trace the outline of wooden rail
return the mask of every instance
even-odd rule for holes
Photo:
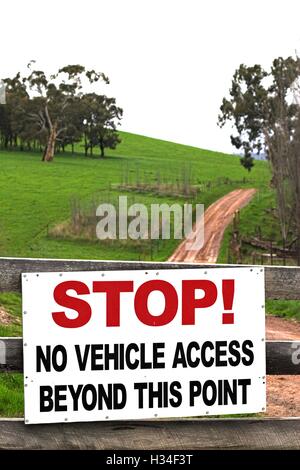
[[[23,420],[17,419],[0,419],[0,449],[87,449],[123,450],[142,449],[173,450],[230,449],[300,449],[300,418],[274,419],[255,418],[251,419],[214,419],[191,419],[132,421],[88,423],[71,423],[44,425],[24,425]],[[27,272],[123,270],[127,269],[140,270],[229,267],[234,268],[239,266],[219,265],[201,265],[181,263],[162,263],[106,261],[63,260],[6,258],[0,258],[0,291],[21,292],[21,273]],[[266,341],[267,373],[275,375],[300,374],[300,337],[298,341]],[[300,269],[295,267],[285,267],[265,266],[265,291],[267,299],[300,299]],[[21,371],[23,367],[22,348],[22,338],[0,338],[0,370],[14,370]]]
[[[129,421],[121,422],[75,423],[25,426],[21,420],[0,420],[0,449],[66,449],[129,450],[152,450],[177,450],[178,452],[186,450],[245,449],[300,449],[300,419],[214,419],[209,419]]]
[[[299,342],[295,341],[266,341],[266,350],[267,372],[268,375],[300,375],[300,338]],[[22,338],[0,338],[0,370],[15,371],[23,371],[23,361]]]
[[[181,263],[136,262],[124,261],[99,261],[77,260],[45,259],[9,258],[0,258],[0,291],[10,291],[21,292],[21,272],[28,272],[75,271],[89,271],[130,270],[181,269],[192,268],[190,269],[204,268],[239,267],[242,265],[205,265]],[[283,299],[300,300],[300,269],[296,267],[265,266],[265,293],[267,299]],[[255,267],[247,265],[249,269]]]

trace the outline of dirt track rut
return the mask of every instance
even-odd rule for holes
[[[191,243],[189,241],[185,240],[180,244],[169,259],[169,261],[178,262],[216,263],[222,240],[225,229],[233,219],[235,212],[245,206],[252,198],[257,190],[254,189],[237,189],[224,196],[208,207],[204,214],[204,246],[198,251],[187,251],[187,243]],[[195,233],[201,228],[194,225],[193,229]]]

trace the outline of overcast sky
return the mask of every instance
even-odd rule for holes
[[[259,63],[268,66],[274,57],[291,55],[300,50],[300,0],[294,0],[108,0],[65,0],[46,2],[39,0],[16,0],[9,2],[0,2],[0,78],[15,73],[32,59],[36,59],[39,65],[49,71],[55,71],[57,67],[72,63],[79,63],[103,72],[109,76],[112,84],[105,88],[107,94],[116,97],[119,105],[124,108],[123,130],[205,148],[226,151],[231,151],[229,136],[230,129],[221,131],[216,124],[221,99],[228,91],[233,73],[240,63],[252,64]]]

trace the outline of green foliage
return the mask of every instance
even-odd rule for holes
[[[11,323],[7,324],[0,324],[0,336],[22,336],[22,329],[21,318],[22,314],[21,309],[21,295],[17,293],[13,293],[1,292],[0,295],[0,306],[4,308],[6,312],[7,312],[11,315],[12,319]]]
[[[89,148],[91,153],[96,145],[100,148],[100,156],[104,157],[105,148],[115,149],[118,143],[120,143],[120,139],[116,131],[116,122],[119,122],[123,113],[122,109],[116,106],[116,100],[102,95],[98,95],[94,93],[84,95],[81,99],[81,114],[83,121],[83,128],[86,156]]]
[[[252,168],[254,165],[254,158],[249,155],[244,155],[246,156],[242,157],[240,161],[241,161],[242,166],[250,172]]]
[[[231,87],[229,91],[230,99],[223,98],[218,122],[221,127],[228,122],[232,123],[236,133],[231,136],[231,143],[239,150],[243,150],[244,154],[242,164],[249,172],[253,166],[253,153],[260,153],[264,148],[267,154],[270,150],[270,141],[283,116],[282,115],[283,107],[291,130],[295,125],[295,117],[298,111],[298,106],[286,99],[292,91],[295,80],[300,77],[300,59],[289,57],[285,59],[280,57],[275,59],[269,72],[265,71],[260,65],[248,66],[241,64],[234,74]]]
[[[0,417],[20,417],[24,416],[24,409],[23,386],[23,374],[19,373],[5,372],[0,372]]]
[[[19,72],[14,78],[7,78],[3,80],[6,85],[6,104],[0,106],[0,141],[4,148],[16,148],[19,144],[20,150],[36,148],[43,150],[43,161],[52,161],[55,153],[59,148],[64,150],[66,145],[80,142],[84,136],[86,144],[91,148],[98,146],[103,157],[105,148],[115,148],[119,141],[116,127],[122,117],[122,110],[116,106],[115,99],[93,93],[83,93],[83,88],[96,84],[100,80],[109,83],[108,79],[103,73],[99,73],[93,70],[86,70],[82,65],[69,65],[60,69],[54,75],[48,76],[44,71],[32,70],[33,60],[28,65],[30,71],[28,76],[22,77]]]
[[[264,149],[269,159],[272,173],[271,183],[276,192],[276,202],[282,239],[285,246],[291,230],[295,238],[298,264],[300,260],[300,166],[299,160],[300,142],[300,116],[299,93],[300,59],[289,57],[285,59],[279,57],[273,61],[270,71],[266,72],[259,64],[251,67],[242,64],[234,74],[229,99],[224,98],[220,110],[219,123],[220,127],[229,122],[233,123],[235,134],[231,136],[231,142],[237,149],[243,149],[244,155],[240,163],[250,172],[253,165],[253,152],[259,153]]]
[[[300,321],[300,301],[294,300],[296,301],[290,300],[266,300],[266,312],[269,314],[273,314],[285,318],[294,319]]]

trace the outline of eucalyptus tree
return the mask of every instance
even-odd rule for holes
[[[84,124],[84,131],[86,154],[89,147],[91,155],[93,152],[93,148],[97,146],[100,150],[100,157],[104,157],[106,148],[114,149],[120,141],[117,131],[117,127],[123,115],[123,110],[117,106],[115,98],[109,98],[104,95],[98,95],[95,93],[91,93],[83,96],[82,100],[83,104]]]
[[[263,69],[261,65],[248,66],[241,64],[234,74],[229,92],[229,98],[223,98],[218,122],[221,127],[230,121],[234,131],[231,136],[231,142],[235,147],[244,152],[240,162],[249,172],[254,165],[253,153],[265,152],[270,163],[272,174],[271,184],[275,188],[277,197],[277,205],[283,242],[286,243],[290,232],[294,233],[298,242],[298,257],[300,262],[300,95],[299,91],[300,65],[300,59],[291,57],[285,58],[279,57],[273,61],[271,68],[267,71]]]

